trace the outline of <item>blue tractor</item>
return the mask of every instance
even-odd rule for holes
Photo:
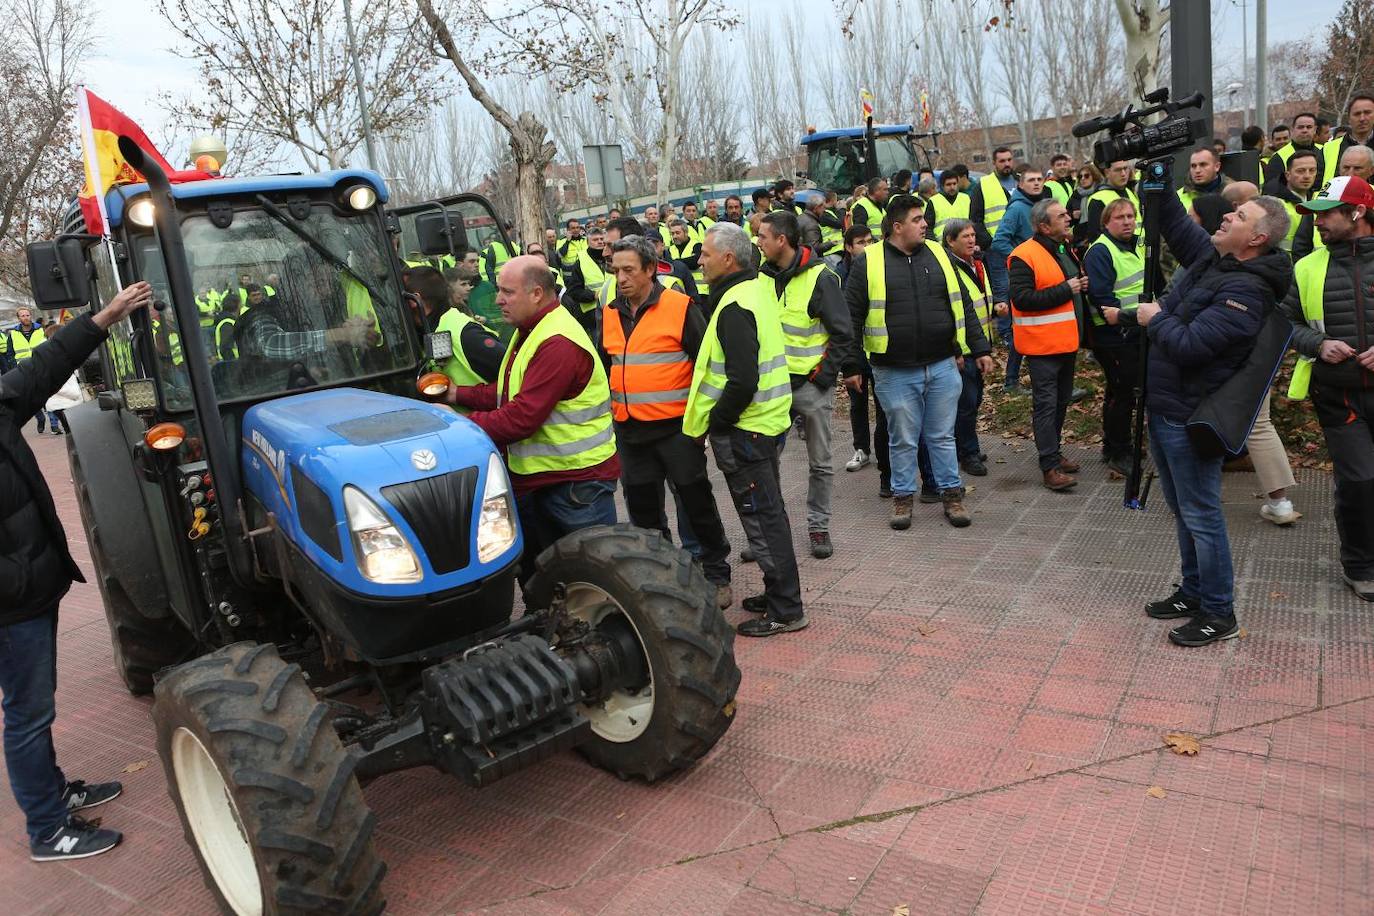
[[[122,139],[122,151],[148,182],[116,187],[106,197],[109,239],[83,235],[77,214],[57,240],[29,246],[34,296],[43,308],[102,307],[122,285],[144,278],[157,290],[157,309],[116,325],[100,356],[104,387],[96,401],[69,412],[71,471],[120,674],[133,694],[152,693],[159,751],[184,828],[218,904],[227,913],[375,913],[384,907],[382,863],[360,785],[392,771],[431,765],[479,786],[571,747],[623,778],[659,779],[699,760],[729,728],[739,679],[730,631],[698,566],[657,534],[628,526],[588,529],[564,539],[540,556],[515,613],[515,570],[523,547],[509,480],[497,448],[472,422],[420,397],[452,341],[423,333],[403,295],[396,243],[403,232],[429,256],[456,258],[500,227],[484,200],[419,209],[420,231],[385,212],[386,186],[370,171],[194,181],[175,185],[137,146]]]

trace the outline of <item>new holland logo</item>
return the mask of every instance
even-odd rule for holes
[[[432,451],[425,449],[420,449],[411,453],[411,462],[416,469],[422,471],[429,471],[434,469],[437,465],[437,457]]]

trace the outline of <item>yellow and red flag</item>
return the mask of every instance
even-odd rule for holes
[[[929,96],[923,88],[920,94],[920,113],[922,125],[927,128],[931,125],[931,112],[929,102]]]
[[[118,139],[124,135],[134,142],[167,173],[173,183],[211,178],[210,174],[200,171],[178,171],[173,169],[138,125],[113,106],[82,86],[77,89],[78,118],[85,170],[85,185],[78,199],[89,234],[104,235],[107,231],[109,223],[105,205],[106,194],[114,185],[144,182],[145,178],[127,162],[118,149]]]
[[[864,120],[872,118],[874,114],[874,96],[866,87],[860,87],[859,91],[862,109],[862,116]]]

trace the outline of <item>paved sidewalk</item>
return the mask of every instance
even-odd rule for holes
[[[1260,521],[1252,474],[1227,475],[1226,492],[1245,638],[1202,649],[1174,648],[1140,605],[1169,592],[1176,564],[1172,522],[1156,488],[1148,513],[1128,513],[1094,454],[1075,453],[1086,467],[1076,494],[1052,494],[1037,486],[1033,447],[1018,440],[989,439],[991,477],[971,480],[972,527],[957,532],[942,521],[939,506],[918,506],[912,530],[891,532],[874,470],[836,474],[833,559],[801,561],[811,628],[799,634],[735,644],[743,677],[734,727],[699,767],[657,786],[621,783],[570,753],[480,791],[428,770],[391,775],[367,788],[367,800],[380,819],[376,844],[391,867],[385,888],[394,913],[756,914],[1269,913],[1370,914],[1374,908],[1374,605],[1360,603],[1339,581],[1327,478],[1305,471],[1293,496],[1305,518],[1288,530]],[[96,590],[84,585],[64,603],[60,626],[58,757],[72,778],[125,780],[126,796],[99,812],[128,836],[116,853],[79,863],[38,866],[26,859],[20,817],[9,797],[0,805],[0,880],[8,913],[207,913],[212,908],[165,790],[146,702],[128,697],[111,668],[108,638]],[[36,442],[80,561],[89,570],[60,438]],[[804,553],[805,454],[794,442],[784,456],[785,489],[800,553]],[[1161,735],[1176,729],[1203,737],[1198,757],[1181,757],[1161,748]],[[737,597],[760,590],[756,566],[737,570]]]

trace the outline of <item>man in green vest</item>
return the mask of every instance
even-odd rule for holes
[[[493,238],[483,250],[481,256],[481,274],[494,288],[497,284],[497,277],[501,268],[513,257],[522,253],[521,245],[515,239],[513,223],[505,222],[506,235],[512,240],[509,244],[503,242],[499,236]]]
[[[658,236],[663,241],[665,245],[669,242],[670,238],[667,226],[661,222],[661,215],[659,207],[652,204],[645,208],[643,221],[646,231],[646,237]]]
[[[1374,189],[1359,176],[1340,176],[1327,185],[1315,199],[1298,204],[1299,209],[1314,214],[1317,229],[1326,245],[1296,263],[1293,283],[1280,307],[1294,325],[1292,344],[1300,358],[1287,396],[1299,400],[1310,393],[1332,463],[1335,488],[1335,515],[1344,580],[1360,599],[1374,602],[1374,297],[1368,286],[1374,274]]]
[[[1137,214],[1131,201],[1119,199],[1107,204],[1104,210],[1104,230],[1088,249],[1082,263],[1088,280],[1090,344],[1093,355],[1105,375],[1105,390],[1102,415],[1102,457],[1110,469],[1123,476],[1129,475],[1131,463],[1132,421],[1139,371],[1139,330],[1133,319],[1144,286],[1145,255],[1143,242],[1136,233]]]
[[[1011,195],[1016,188],[1017,180],[1014,174],[1014,157],[1010,148],[1003,146],[995,149],[992,155],[993,171],[980,179],[969,191],[971,201],[969,218],[974,222],[977,230],[979,247],[988,252]]]
[[[698,204],[694,201],[688,201],[683,206],[683,220],[687,225],[690,238],[699,245],[703,239],[705,230],[715,223],[714,218],[708,221],[701,219]]]
[[[1185,209],[1191,209],[1192,202],[1199,194],[1220,194],[1233,180],[1221,172],[1221,159],[1211,147],[1203,147],[1194,151],[1190,156],[1188,177],[1180,186],[1176,192]]]
[[[1070,200],[1077,186],[1072,158],[1065,153],[1055,153],[1050,160],[1050,171],[1045,184],[1046,189],[1056,201],[1067,208]]]
[[[611,276],[611,270],[607,254],[606,231],[595,228],[589,234],[587,248],[579,253],[577,258],[571,267],[565,270],[565,290],[563,302],[588,332],[590,336],[595,336],[598,302],[602,287]]]
[[[22,307],[15,311],[19,324],[5,333],[5,341],[11,364],[15,366],[28,360],[32,355],[33,349],[45,342],[46,336],[42,327],[34,322],[31,309]],[[41,408],[36,415],[37,430],[40,434],[45,431],[45,416],[50,422],[53,434],[60,434],[60,426],[56,415]]]
[[[888,422],[893,506],[889,526],[898,531],[911,527],[920,442],[924,439],[930,455],[935,487],[939,491],[948,523],[963,528],[972,522],[964,508],[954,432],[963,383],[959,364],[972,357],[984,373],[992,368],[989,345],[946,252],[939,244],[926,242],[923,209],[917,198],[906,195],[893,198],[884,220],[884,242],[869,247],[852,262],[844,291],[856,334],[862,329],[862,344],[872,368],[877,396]],[[858,373],[844,380],[850,388],[857,391],[864,379]]]
[[[1291,137],[1288,142],[1277,148],[1265,167],[1262,186],[1265,194],[1274,194],[1277,189],[1285,184],[1289,158],[1299,149],[1313,151],[1318,155],[1319,175],[1325,167],[1321,149],[1315,142],[1316,125],[1316,116],[1308,111],[1294,117],[1292,124]]]
[[[1131,201],[1137,214],[1141,213],[1140,201],[1135,193],[1129,186],[1132,173],[1132,163],[1128,160],[1118,160],[1111,163],[1104,171],[1105,182],[1085,202],[1081,217],[1081,232],[1075,233],[1075,237],[1083,246],[1085,250],[1102,232],[1102,216],[1105,206],[1113,200],[1125,198]]]
[[[971,211],[971,199],[969,195],[958,190],[958,176],[950,170],[944,170],[940,180],[940,191],[926,202],[925,219],[934,238],[941,238],[946,224],[951,219],[969,219]]]
[[[689,271],[699,294],[705,289],[704,280],[699,267],[700,242],[692,237],[690,225],[684,220],[678,219],[669,224],[670,242],[664,249],[666,260],[679,263]]]
[[[448,332],[451,338],[452,356],[434,368],[446,375],[455,386],[471,386],[495,381],[506,349],[499,338],[459,309],[450,307],[447,285],[442,275],[431,267],[413,269],[410,278],[410,288],[420,299],[425,332]]]
[[[790,423],[791,389],[778,301],[769,282],[757,278],[755,248],[742,228],[721,222],[707,231],[699,260],[710,290],[708,326],[695,365],[682,427],[686,436],[708,438],[717,464],[723,474],[743,528],[763,574],[764,594],[744,599],[744,609],[763,616],[743,622],[737,629],[742,636],[767,637],[807,627],[789,520],[780,485],[779,454]]]
[[[1348,133],[1326,144],[1322,150],[1325,167],[1320,184],[1324,184],[1343,173],[1344,157],[1349,150],[1360,148],[1374,148],[1374,91],[1366,89],[1352,93],[1346,109],[1346,121],[1349,127]]]
[[[616,523],[614,492],[620,471],[614,436],[608,379],[591,339],[570,312],[559,304],[552,273],[544,257],[520,254],[506,263],[497,277],[497,301],[506,320],[517,329],[493,383],[450,387],[448,403],[470,409],[469,419],[481,428],[505,454],[525,543],[521,561],[521,582],[533,574],[535,557],[566,534],[589,527]]]
[[[824,560],[834,553],[829,531],[834,470],[831,443],[831,431],[837,378],[859,375],[862,371],[853,337],[851,321],[838,277],[813,250],[801,244],[798,217],[789,210],[779,210],[763,216],[757,243],[766,260],[761,273],[774,284],[774,293],[781,303],[781,322],[792,395],[791,413],[802,420],[809,465],[807,521],[811,555]]]
[[[1293,152],[1289,158],[1284,183],[1274,187],[1271,195],[1281,201],[1290,214],[1290,224],[1287,236],[1278,243],[1278,247],[1293,254],[1296,246],[1304,256],[1320,245],[1320,237],[1314,235],[1315,228],[1311,220],[1307,222],[1305,235],[1299,240],[1303,222],[1297,206],[1311,199],[1318,192],[1317,181],[1320,174],[1321,160],[1315,150],[1301,149]]]
[[[577,260],[578,255],[588,247],[588,240],[584,234],[584,229],[581,222],[575,218],[570,218],[566,224],[565,237],[556,244],[556,253],[559,264],[564,268],[571,267]]]
[[[219,312],[213,331],[212,345],[209,352],[212,360],[227,360],[237,358],[238,354],[235,331],[238,317],[242,310],[237,297],[230,297],[223,300],[223,310]],[[263,297],[259,288],[258,300],[257,304],[261,304]],[[253,300],[253,295],[250,291],[249,300]]]
[[[855,201],[850,210],[850,225],[868,225],[875,238],[880,236],[883,219],[889,195],[889,184],[886,178],[871,179],[866,185],[866,196]]]

